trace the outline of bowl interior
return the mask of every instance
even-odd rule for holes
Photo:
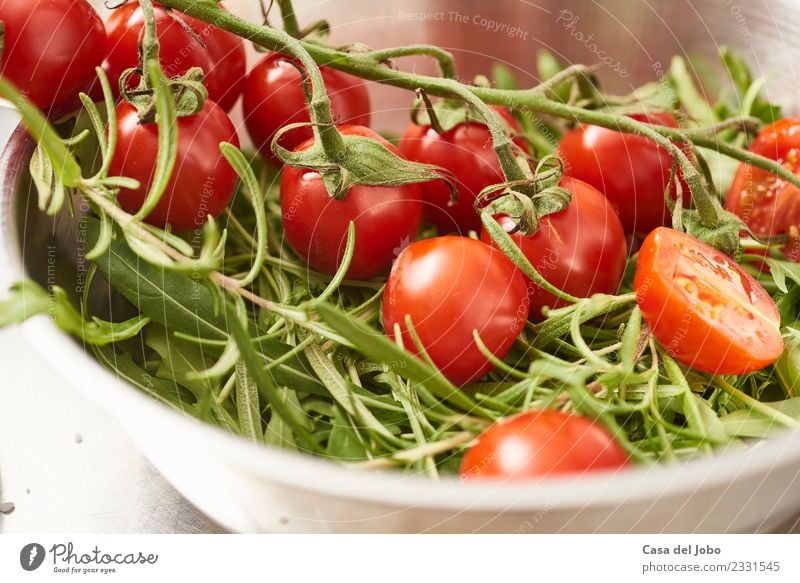
[[[472,0],[460,2],[455,10],[452,2],[416,0],[397,2],[360,3],[357,13],[352,4],[340,0],[319,2],[300,1],[297,6],[300,19],[328,18],[335,27],[333,41],[340,44],[357,40],[374,47],[433,41],[455,53],[461,78],[488,73],[494,61],[505,63],[515,71],[521,86],[537,83],[535,67],[537,50],[544,46],[569,63],[605,62],[608,67],[599,74],[603,85],[610,90],[622,94],[647,81],[658,81],[668,68],[672,55],[699,57],[713,69],[717,67],[715,57],[720,45],[735,46],[750,62],[756,75],[769,75],[771,94],[792,108],[797,101],[794,63],[800,59],[799,5],[786,1],[725,2],[704,0],[649,3],[614,0],[599,2],[581,0],[489,3]],[[16,241],[26,273],[43,285],[59,285],[76,296],[82,289],[86,276],[85,247],[72,219],[64,214],[52,220],[38,210],[29,175],[23,171],[19,175],[14,214]],[[371,90],[377,114],[375,124],[379,129],[400,130],[407,121],[410,93],[372,85]],[[94,285],[90,305],[100,315],[112,313],[118,317],[130,308],[104,285]],[[31,150],[30,143],[19,147],[12,162],[23,169]],[[413,59],[398,65],[432,73],[432,64],[423,59]],[[234,10],[246,11],[244,3],[228,2]],[[703,80],[705,69],[697,68],[694,73]],[[774,447],[776,457],[787,449]]]

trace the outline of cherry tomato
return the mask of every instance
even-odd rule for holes
[[[4,25],[4,45],[0,74],[7,78],[35,104],[45,110],[66,105],[78,105],[77,96],[80,91],[86,90],[96,77],[95,68],[101,64],[106,52],[106,35],[102,19],[86,0],[0,0],[0,20]]]
[[[473,120],[459,124],[439,135],[430,125],[411,124],[406,130],[399,144],[400,151],[410,160],[436,165],[451,171],[458,179],[458,201],[452,206],[450,189],[441,181],[434,181],[421,185],[425,201],[425,216],[442,234],[456,232],[466,235],[470,230],[479,231],[481,227],[480,216],[474,211],[474,202],[478,194],[486,187],[503,182],[503,174],[492,144],[490,132],[485,124]],[[495,108],[515,131],[520,132],[519,125],[507,109]],[[519,142],[519,146],[527,151],[524,143]]]
[[[404,319],[408,315],[423,347],[433,362],[451,382],[462,385],[481,378],[493,369],[493,364],[480,350],[473,337],[473,331],[477,330],[481,339],[491,353],[503,359],[510,350],[528,316],[527,295],[525,278],[502,252],[477,240],[456,236],[444,236],[415,242],[403,251],[393,266],[384,294],[383,305],[384,328],[389,337],[394,338],[395,325],[399,325],[405,348],[414,353],[419,353]]]
[[[582,416],[553,410],[528,411],[496,423],[479,436],[477,442],[468,449],[462,461],[459,474],[463,478],[527,479],[623,468],[631,463],[626,452],[605,428]]]
[[[422,205],[419,187],[414,184],[398,186],[380,186],[354,185],[341,201],[329,196],[319,173],[301,168],[286,167],[283,171],[280,194],[285,236],[291,248],[314,268],[324,273],[335,274],[344,256],[350,220],[354,222],[356,232],[354,253],[347,275],[351,279],[366,279],[387,271],[397,254],[417,235],[422,219]],[[397,149],[370,129],[360,126],[343,126],[338,129],[344,135],[365,136],[377,140],[399,155]],[[299,150],[307,149],[313,142],[313,138],[300,146]]]
[[[168,224],[177,232],[200,228],[205,224],[209,214],[216,217],[223,211],[233,195],[237,184],[237,175],[218,149],[221,142],[228,142],[238,146],[239,142],[235,129],[228,115],[209,99],[202,110],[196,115],[178,118],[178,149],[175,167],[167,188],[157,206],[145,219],[147,223],[160,227]],[[149,190],[155,170],[158,147],[158,131],[155,123],[141,124],[136,108],[124,101],[117,108],[117,125],[118,141],[109,172],[109,176],[123,176],[137,179],[141,185],[138,190],[120,189],[117,202],[129,213],[134,213],[140,209]]]
[[[588,297],[597,293],[616,293],[624,274],[627,252],[625,234],[619,219],[613,208],[605,197],[593,187],[579,180],[564,177],[559,184],[572,193],[572,201],[566,209],[542,218],[539,230],[529,237],[516,232],[511,237],[535,269],[549,282],[563,291],[578,297]],[[529,281],[528,288],[531,306],[530,317],[535,320],[540,318],[542,307],[556,308],[564,306],[565,302]],[[510,233],[515,225],[508,216],[497,217],[499,223]],[[492,238],[484,229],[481,234],[481,240],[494,246]]]
[[[286,125],[294,123],[309,122],[301,75],[295,65],[296,60],[278,53],[271,53],[264,57],[249,74],[244,82],[243,103],[246,127],[253,142],[264,157],[275,162],[271,149],[272,140],[279,129]],[[369,95],[364,81],[333,69],[321,67],[321,71],[330,100],[335,123],[369,126],[371,113]],[[290,150],[296,150],[299,145],[312,137],[311,127],[296,129],[284,135],[280,145]]]
[[[760,369],[772,363],[782,354],[783,342],[779,328],[780,318],[775,303],[763,287],[747,272],[728,256],[691,236],[668,228],[658,228],[648,235],[640,249],[634,282],[636,297],[643,316],[656,338],[671,356],[690,367],[709,373],[729,375],[746,373]]]
[[[227,111],[231,109],[241,93],[243,80],[246,74],[246,64],[244,44],[240,37],[174,10],[174,18],[159,5],[155,5],[156,27],[160,48],[160,61],[167,77],[177,77],[193,67],[200,67],[206,75],[205,83],[211,100]],[[144,14],[138,2],[130,2],[112,11],[107,23],[110,49],[103,66],[111,81],[113,89],[117,90],[120,77],[125,70],[140,66],[139,45],[144,28]],[[176,18],[180,18],[192,32],[187,31]]]
[[[627,134],[601,127],[588,125],[569,131],[562,136],[559,146],[559,154],[564,162],[567,174],[594,186],[608,198],[619,214],[626,233],[647,234],[656,227],[671,224],[671,218],[663,196],[671,174],[672,158],[666,150],[645,137]],[[630,115],[633,119],[650,124],[679,127],[674,117],[667,113]],[[678,176],[682,189],[682,198],[685,204],[689,204],[689,190],[679,170]],[[677,187],[674,183],[671,190],[673,199],[677,197]],[[683,149],[691,157],[691,151],[687,144]]]
[[[726,197],[725,208],[739,216],[755,234],[762,236],[788,234],[790,240],[782,251],[793,261],[800,261],[800,238],[797,233],[800,228],[800,190],[776,175],[743,162],[739,167]],[[792,173],[800,174],[800,117],[780,120],[764,128],[749,147],[750,152],[778,161]]]

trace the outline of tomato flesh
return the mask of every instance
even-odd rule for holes
[[[238,179],[237,174],[220,152],[220,142],[230,142],[238,147],[239,141],[235,129],[228,115],[212,101],[208,99],[203,109],[196,115],[178,118],[178,149],[174,171],[159,202],[151,213],[145,218],[146,222],[158,227],[169,225],[177,232],[201,228],[206,222],[208,214],[215,217],[221,214],[234,194]],[[140,209],[150,188],[155,170],[158,148],[158,129],[156,123],[142,124],[135,108],[126,101],[117,106],[117,144],[109,172],[109,176],[125,176],[140,181],[140,189],[121,189],[117,198],[121,207],[131,214]]]
[[[498,250],[477,240],[456,236],[444,236],[415,242],[403,251],[392,268],[383,298],[383,317],[386,334],[394,340],[395,326],[399,326],[405,348],[415,354],[419,353],[405,320],[408,315],[426,353],[447,378],[459,386],[481,378],[494,368],[493,364],[480,350],[473,337],[473,331],[477,330],[481,339],[491,353],[502,359],[507,355],[528,317],[527,294],[525,279],[512,263]]]
[[[37,106],[45,110],[56,108],[60,114],[63,107],[79,106],[78,93],[87,89],[96,77],[95,68],[101,64],[105,55],[107,39],[102,19],[88,2],[71,0],[0,0],[0,19],[4,24],[4,45],[0,73],[9,80]]]
[[[655,337],[670,355],[680,362],[701,371],[714,374],[739,375],[763,368],[774,362],[781,354],[783,347],[778,309],[766,290],[748,273],[727,255],[687,234],[666,228],[658,228],[648,236],[640,249],[634,283],[637,301],[643,316]]]
[[[624,449],[605,428],[582,416],[553,410],[542,410],[522,413],[497,423],[480,435],[476,443],[468,449],[462,461],[459,474],[464,479],[483,479],[488,478],[517,480],[618,469],[630,465],[629,457]]]
[[[624,231],[617,215],[607,199],[593,187],[576,179],[566,177],[559,183],[573,195],[569,206],[562,211],[542,217],[538,231],[528,237],[518,232],[510,236],[535,269],[549,282],[563,291],[577,297],[587,297],[599,293],[613,294],[617,292],[624,273],[627,256],[627,245]],[[533,320],[541,319],[543,307],[559,308],[567,303],[529,281],[530,315]],[[514,224],[510,218],[502,216],[496,219],[509,232],[513,230]],[[484,228],[480,237],[484,242],[494,245],[492,238]]]
[[[781,234],[789,234],[789,242],[782,250],[791,261],[800,262],[800,238],[798,234],[800,227],[800,190],[776,175],[743,162],[739,167],[726,197],[725,208],[739,216],[755,234],[763,237]],[[800,175],[800,118],[790,118],[780,120],[764,128],[749,147],[749,151],[777,161],[793,174]]]

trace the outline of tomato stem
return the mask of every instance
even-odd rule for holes
[[[576,122],[596,125],[625,133],[641,135],[654,141],[672,153],[688,171],[687,183],[696,187],[702,178],[683,152],[669,140],[689,141],[699,146],[715,149],[722,154],[773,173],[800,188],[800,179],[777,162],[709,137],[678,128],[645,124],[618,114],[592,110],[551,100],[536,87],[525,89],[499,89],[490,87],[468,86],[452,80],[406,72],[383,66],[375,57],[373,52],[349,53],[323,45],[305,42],[300,44],[314,61],[365,79],[413,91],[422,87],[431,95],[442,97],[455,97],[454,84],[466,90],[484,102],[572,120]],[[215,2],[192,0],[163,0],[161,4],[178,9],[192,16],[250,40],[268,49],[279,51],[285,49],[285,32],[247,22],[221,9]],[[707,221],[714,218],[718,213],[708,211]],[[392,49],[376,52],[381,55]]]
[[[159,63],[159,51],[160,49],[157,34],[155,11],[152,0],[140,0],[140,4],[142,8],[145,24],[140,49],[140,65],[143,70],[146,68],[146,63],[151,60]],[[142,76],[145,87],[151,88],[147,73],[145,72]]]
[[[285,32],[293,37],[298,38],[300,37],[300,27],[291,0],[277,0],[281,13],[284,30]]]

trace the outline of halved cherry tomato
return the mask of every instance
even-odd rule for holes
[[[800,190],[776,175],[743,162],[739,167],[726,197],[725,208],[739,216],[756,235],[763,236],[789,234],[789,241],[783,250],[787,257],[793,261],[800,262]],[[773,123],[764,128],[749,147],[750,152],[778,161],[792,173],[800,174],[800,118],[786,118]]]
[[[397,255],[416,235],[422,221],[422,204],[419,186],[415,184],[396,186],[380,186],[354,185],[342,200],[331,198],[319,173],[301,168],[286,167],[283,171],[280,192],[284,231],[286,239],[295,252],[316,269],[326,274],[335,274],[344,256],[350,220],[354,222],[356,235],[354,255],[347,274],[350,279],[366,279],[387,271]],[[343,126],[338,129],[344,135],[356,135],[369,137],[378,141],[398,155],[396,148],[370,129],[359,126]],[[297,149],[307,149],[314,141],[310,140]]]
[[[552,410],[526,412],[496,423],[479,436],[477,442],[467,450],[461,465],[459,475],[464,479],[489,478],[519,480],[606,470],[620,469],[631,464],[626,452],[605,428],[583,416]]]
[[[399,144],[400,151],[410,160],[436,165],[451,171],[457,177],[458,197],[456,204],[451,204],[451,191],[442,181],[433,181],[422,185],[426,218],[437,227],[440,234],[456,232],[466,235],[470,230],[479,231],[481,227],[480,216],[474,211],[474,203],[477,196],[484,188],[502,182],[504,178],[498,159],[494,151],[490,133],[486,125],[474,120],[457,125],[441,134],[437,133],[431,126],[411,124],[406,130]],[[506,121],[513,130],[520,132],[519,125],[507,109],[494,108]],[[521,140],[517,145],[522,149],[528,150]]]
[[[539,230],[529,237],[516,232],[511,236],[535,269],[549,282],[563,291],[578,297],[588,297],[597,293],[616,294],[624,273],[627,255],[627,246],[624,232],[618,216],[606,198],[593,187],[579,180],[564,177],[559,184],[572,193],[572,201],[566,209],[542,218]],[[533,320],[542,318],[541,309],[546,306],[553,308],[562,307],[566,303],[529,281],[529,293],[531,305],[530,315]],[[497,220],[510,232],[515,224],[504,215]],[[486,243],[495,244],[484,228],[480,237]]]
[[[778,309],[766,290],[748,273],[728,256],[690,235],[666,228],[658,228],[648,236],[640,249],[634,282],[637,301],[643,316],[656,338],[670,355],[684,364],[704,372],[727,375],[742,374],[760,369],[772,363],[782,354],[783,342],[779,328],[780,320]]]
[[[559,144],[559,154],[564,162],[566,173],[595,187],[608,198],[619,214],[626,233],[636,233],[645,235],[658,226],[671,225],[671,218],[665,200],[665,190],[671,175],[672,159],[669,153],[649,139],[641,136],[623,133],[597,126],[586,125],[575,129],[564,134]],[[672,114],[659,112],[650,114],[637,114],[629,116],[641,122],[672,127],[679,127]],[[678,176],[684,204],[689,204],[689,190],[679,170]],[[677,195],[677,187],[674,183],[670,191],[674,200]],[[683,148],[691,157],[691,150],[688,145]]]
[[[46,110],[74,104],[79,106],[78,93],[87,89],[95,79],[95,68],[101,64],[106,52],[106,34],[102,19],[86,0],[0,0],[0,21],[4,23],[2,62],[0,73],[8,79],[38,107]]]
[[[238,181],[237,174],[220,152],[219,145],[223,141],[238,146],[240,142],[229,116],[211,100],[207,100],[203,109],[197,115],[178,118],[178,151],[174,170],[166,190],[155,209],[144,219],[147,223],[160,227],[168,224],[177,232],[201,228],[205,224],[208,215],[217,216],[224,210],[234,193]],[[141,124],[137,110],[126,101],[117,106],[117,128],[118,140],[108,175],[130,177],[139,181],[141,186],[138,190],[120,189],[117,202],[129,213],[134,213],[140,209],[148,192],[154,175],[158,149],[158,129],[155,123]]]
[[[395,325],[399,325],[405,349],[419,354],[405,320],[408,315],[426,353],[447,378],[456,384],[462,385],[481,378],[494,368],[493,364],[480,350],[473,337],[473,331],[477,330],[481,339],[491,353],[501,359],[507,355],[528,317],[527,294],[525,278],[499,250],[474,239],[456,236],[444,236],[415,242],[403,251],[393,266],[384,294],[383,305],[384,328],[389,337],[394,338]]]
[[[245,123],[252,141],[266,159],[276,162],[271,150],[272,140],[279,129],[286,125],[294,123],[309,122],[301,74],[296,65],[297,61],[280,53],[271,53],[266,56],[254,67],[245,80],[243,102]],[[369,95],[364,81],[333,69],[321,67],[322,76],[330,99],[335,123],[342,124],[369,126],[371,113]],[[312,131],[310,127],[296,129],[285,134],[281,140],[281,146],[294,151],[299,145],[312,137]]]
[[[162,7],[156,4],[155,9],[157,34],[160,46],[160,62],[168,78],[179,76],[193,67],[199,67],[205,72],[205,83],[210,99],[229,112],[239,97],[246,72],[245,50],[242,39],[226,31],[176,11],[171,15]],[[103,66],[116,92],[118,88],[119,78],[126,69],[138,67],[140,63],[139,46],[144,27],[144,14],[138,2],[129,2],[112,11],[107,23],[109,39],[109,53]],[[189,31],[179,22],[178,18],[187,26]]]

